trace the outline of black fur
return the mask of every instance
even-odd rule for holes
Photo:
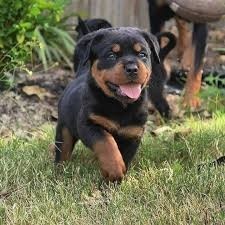
[[[161,29],[164,25],[165,21],[169,20],[170,18],[174,17],[174,13],[167,4],[165,4],[159,7],[157,3],[157,0],[148,0],[149,12],[150,27],[151,31],[153,34],[157,34],[157,33],[161,32]]]
[[[165,58],[171,50],[175,47],[176,43],[176,38],[172,33],[168,32],[163,32],[156,35],[157,38],[159,43],[161,42],[161,38],[166,37],[169,41],[167,45],[160,49],[159,55],[160,59],[160,64],[155,64],[153,67],[151,80],[149,84],[148,93],[149,98],[155,107],[159,112],[162,116],[168,119],[171,117],[171,111],[168,103],[163,94],[164,90],[164,86],[168,78],[168,76],[166,70],[165,70],[163,62]]]
[[[204,23],[194,23],[193,26],[193,33],[192,42],[195,47],[195,53],[194,68],[194,72],[196,73],[198,72],[200,67],[203,63],[203,60],[205,53],[207,41],[208,31],[207,25]]]

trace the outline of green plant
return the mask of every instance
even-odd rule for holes
[[[6,80],[10,73],[12,77],[17,69],[26,69],[26,63],[36,60],[41,61],[46,70],[50,64],[55,61],[63,61],[69,64],[69,58],[72,53],[74,46],[74,42],[67,31],[67,27],[65,22],[67,18],[64,18],[64,9],[69,0],[8,0],[10,1],[0,0],[0,6],[1,10],[0,19],[0,80]]]
[[[66,64],[72,68],[70,57],[73,53],[75,43],[74,42],[74,41],[68,33],[63,29],[61,27],[53,26],[47,24],[44,26],[37,26],[34,32],[34,36],[38,43],[39,43],[38,47],[35,47],[34,50],[38,57],[41,61],[44,66],[45,70],[46,69],[50,66],[49,65],[53,63],[57,60],[58,62],[61,61],[65,62]]]
[[[212,72],[205,77],[204,81],[209,85],[217,87],[224,87],[225,85],[225,70],[224,66],[221,67],[223,68],[219,71]]]
[[[34,40],[39,44],[34,49],[34,50],[38,57],[41,61],[45,69],[47,69],[49,65],[56,61],[64,61],[67,65],[71,66],[70,57],[73,53],[75,43],[74,41],[68,32],[70,26],[66,22],[70,16],[64,17],[64,9],[69,0],[59,0],[55,1],[51,1],[46,5],[46,1],[43,6],[39,5],[38,10],[42,7],[46,8],[44,13],[41,9],[39,12],[38,24],[36,24],[33,35]],[[74,16],[76,14],[71,14]],[[48,20],[45,18],[48,17]]]
[[[207,104],[207,108],[211,111],[219,110],[220,111],[225,111],[225,92],[223,87],[225,86],[225,78],[223,73],[219,74],[209,74],[205,79],[205,81],[207,84],[203,90],[201,92],[201,96],[205,101]],[[222,88],[217,88],[220,87]]]

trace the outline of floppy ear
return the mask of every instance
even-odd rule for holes
[[[77,72],[79,68],[80,68],[86,65],[87,63],[91,58],[91,49],[93,45],[95,40],[99,40],[100,36],[103,36],[97,33],[99,32],[92,32],[82,37],[78,42],[75,49],[74,54],[74,71]]]
[[[153,34],[143,31],[142,34],[145,39],[147,42],[153,54],[153,57],[156,63],[160,63],[159,52],[160,51],[160,47],[157,39]]]

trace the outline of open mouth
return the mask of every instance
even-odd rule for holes
[[[141,94],[142,88],[141,84],[133,83],[129,83],[121,85],[117,85],[110,82],[107,82],[107,85],[111,91],[115,93],[118,97],[122,97],[123,99],[132,100],[130,101],[135,101],[139,98]]]

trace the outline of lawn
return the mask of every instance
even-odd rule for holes
[[[50,125],[44,125],[29,138],[24,139],[16,137],[9,139],[0,139],[0,224],[30,224],[34,225],[53,224],[80,224],[95,224],[173,224],[177,225],[184,224],[225,224],[225,166],[212,167],[206,166],[199,170],[197,169],[199,164],[212,161],[225,153],[225,114],[217,112],[213,114],[212,118],[204,120],[198,117],[189,116],[181,122],[175,121],[165,125],[172,128],[153,137],[148,130],[145,135],[137,155],[124,181],[118,186],[104,184],[101,179],[97,164],[91,152],[84,147],[81,143],[76,146],[72,161],[59,168],[55,168],[49,156],[48,147],[54,140],[54,127]]]

